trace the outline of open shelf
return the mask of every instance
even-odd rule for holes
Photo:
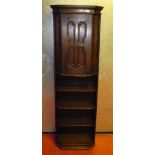
[[[71,118],[59,118],[58,121],[58,126],[93,126],[94,124],[93,120],[92,119],[88,117],[89,118],[85,117],[87,118],[82,117],[84,118],[76,117],[78,118],[73,118],[69,117]]]
[[[87,74],[73,74],[61,73],[57,73],[59,72],[55,73],[59,76],[72,77],[88,77],[97,76],[97,73]]]
[[[58,134],[57,137],[57,143],[60,147],[68,149],[68,148],[71,149],[71,148],[76,149],[76,148],[79,149],[79,148],[82,149],[86,149],[91,145],[93,145],[93,138],[91,134]]]
[[[66,76],[62,76],[56,75],[57,86],[60,87],[58,86],[71,87],[88,87],[88,88],[90,87],[94,87],[96,90],[97,82],[97,76],[85,77],[78,77]]]
[[[58,115],[57,124],[59,126],[94,126],[95,118],[94,120],[95,111],[93,110],[83,110],[79,109],[70,110],[62,109],[64,110],[57,110],[57,117]]]
[[[95,109],[96,107],[96,100],[97,96],[96,92],[57,92],[56,95],[56,108],[59,109],[87,109],[87,110],[91,109]]]
[[[80,102],[79,100],[79,102],[75,101],[59,101],[61,102],[57,102],[57,104],[56,104],[58,109],[75,109],[88,110],[95,109],[95,106],[93,102],[87,102],[89,101],[84,102]]]
[[[60,134],[75,134],[73,133],[77,134],[75,133],[83,134],[87,133],[88,134],[92,134],[92,136],[95,131],[95,126],[57,126],[57,133]]]
[[[56,87],[56,91],[69,92],[96,92],[96,88],[89,86],[91,87],[72,87],[58,86],[60,87]]]

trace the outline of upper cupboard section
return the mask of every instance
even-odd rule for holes
[[[54,20],[54,22],[56,26],[54,27],[55,33],[55,69],[56,73],[61,75],[78,76],[90,76],[98,73],[98,68],[99,38],[99,28],[100,14],[99,9],[100,11],[101,7],[94,7],[96,8],[90,7],[78,8],[78,6],[74,6],[76,9],[73,11],[72,7],[68,8],[64,6],[63,6],[58,9],[55,5],[53,8],[53,13],[55,13]]]

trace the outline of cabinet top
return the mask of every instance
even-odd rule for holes
[[[49,6],[53,9],[53,13],[56,14],[62,14],[60,13],[65,14],[78,14],[76,13],[83,14],[100,14],[100,12],[103,8],[102,6],[98,6],[84,5],[51,5]]]

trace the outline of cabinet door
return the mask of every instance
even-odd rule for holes
[[[91,57],[92,29],[92,15],[78,14],[62,14],[61,17],[61,64],[61,72],[65,74],[91,74]]]

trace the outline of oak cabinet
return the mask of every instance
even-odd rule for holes
[[[100,24],[100,11],[104,8],[99,6],[61,5],[50,5],[53,10],[54,28],[54,47],[55,89],[56,116],[56,144],[60,147],[64,149],[87,149],[94,145],[95,135],[96,116],[97,98],[98,73],[99,53]]]

